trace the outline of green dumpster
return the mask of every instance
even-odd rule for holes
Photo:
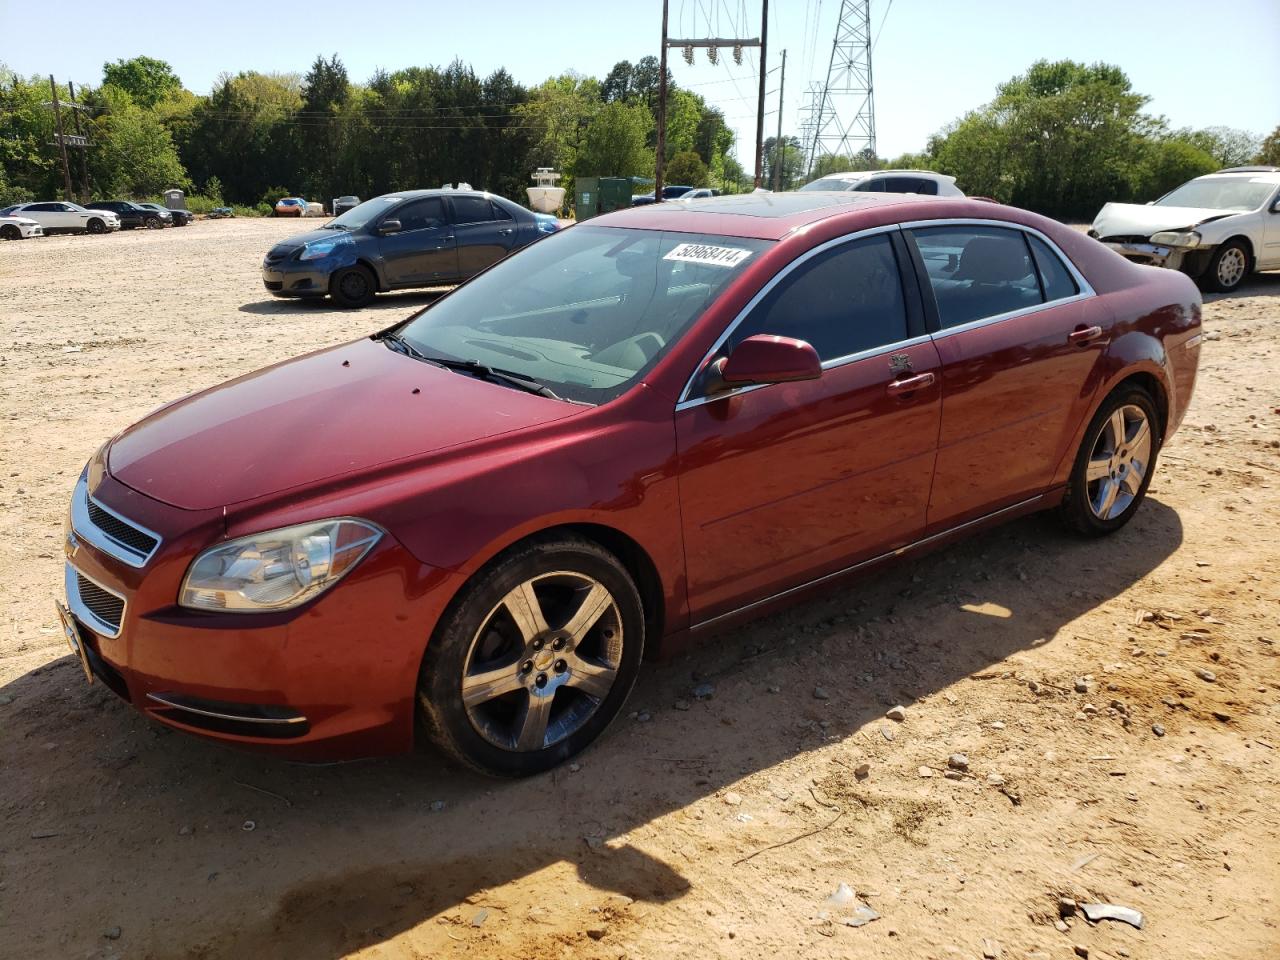
[[[597,215],[630,206],[631,198],[631,183],[628,178],[612,177],[576,177],[575,182],[575,219],[580,222]]]

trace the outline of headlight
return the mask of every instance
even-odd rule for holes
[[[1153,244],[1180,247],[1195,247],[1200,244],[1201,235],[1194,231],[1169,231],[1153,234],[1150,239]]]
[[[382,536],[383,530],[367,522],[349,518],[338,518],[283,528],[234,540],[202,552],[189,568],[180,590],[179,605],[193,609],[241,612],[290,609],[304,603],[335,584],[363,558]]]
[[[340,241],[335,240],[331,241],[322,241],[310,244],[302,248],[297,258],[302,261],[307,261],[321,259],[330,255],[339,243]]]

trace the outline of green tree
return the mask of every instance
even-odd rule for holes
[[[665,178],[668,183],[700,187],[708,185],[708,168],[696,152],[690,150],[678,153],[673,157],[665,171]]]
[[[654,122],[646,104],[640,102],[629,104],[614,102],[602,106],[587,126],[574,161],[573,171],[576,176],[591,176],[652,177],[655,158],[646,144]]]
[[[105,111],[93,119],[91,138],[94,145],[89,152],[90,173],[99,193],[115,196],[147,197],[157,195],[169,187],[189,187],[189,181],[169,131],[152,112],[134,103],[130,95],[113,86],[104,86],[100,92]]]
[[[1175,136],[1186,141],[1211,157],[1220,168],[1249,164],[1259,151],[1262,141],[1261,137],[1248,131],[1224,126],[1215,126],[1199,130],[1188,130],[1178,131]]]
[[[1259,151],[1253,162],[1264,165],[1280,166],[1280,125],[1264,139]]]
[[[145,56],[139,56],[127,60],[123,59],[104,64],[103,70],[104,84],[112,86],[129,94],[135,104],[148,110],[162,100],[182,90],[182,84],[170,65],[164,61]]]
[[[1134,197],[1155,199],[1177,186],[1191,179],[1220,169],[1219,161],[1195,144],[1180,137],[1170,137],[1161,139],[1153,139],[1142,145],[1141,162],[1137,164],[1133,189]]]
[[[816,158],[813,168],[808,176],[810,181],[815,180],[830,174],[854,171],[867,168],[860,165],[857,159],[851,156],[836,154],[823,154]]]
[[[606,102],[627,101],[633,98],[633,65],[628,61],[624,60],[616,63],[602,82],[600,86],[601,98]]]
[[[796,136],[783,136],[780,151],[777,137],[766,138],[763,145],[763,153],[764,167],[763,171],[764,185],[767,189],[773,189],[775,168],[780,172],[779,190],[792,190],[803,181],[806,158],[804,150]]]

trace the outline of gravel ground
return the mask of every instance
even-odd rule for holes
[[[686,659],[645,668],[630,715],[576,764],[532,781],[499,784],[447,769],[431,755],[334,767],[289,766],[167,732],[84,681],[57,633],[52,600],[61,590],[60,536],[69,491],[82,464],[103,440],[164,401],[316,347],[368,334],[430,300],[429,294],[389,296],[356,313],[269,300],[257,274],[262,253],[298,223],[230,220],[171,230],[0,244],[0,796],[0,954],[17,957],[502,958],[870,957],[1153,958],[1256,960],[1280,955],[1280,678],[1276,643],[1280,641],[1280,274],[1255,278],[1237,296],[1210,298],[1199,388],[1185,425],[1165,451],[1147,503],[1129,528],[1104,542],[1078,542],[1044,517],[1024,519],[716,640]],[[1144,928],[1060,916],[1059,898],[1125,904],[1144,912]],[[881,916],[860,928],[844,924],[853,909],[823,902],[843,882]]]

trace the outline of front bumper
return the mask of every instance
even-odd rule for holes
[[[19,225],[19,230],[22,237],[26,239],[45,236],[43,228],[39,223],[28,225]]]
[[[322,297],[328,294],[330,271],[325,267],[320,265],[325,261],[311,261],[307,262],[286,259],[272,263],[263,261],[262,276],[265,289],[277,297]]]
[[[69,523],[65,541],[66,599],[93,677],[153,720],[199,736],[303,761],[328,762],[407,752],[412,747],[415,683],[426,641],[455,586],[454,575],[423,565],[388,534],[349,576],[307,605],[279,613],[233,614],[187,610],[176,603],[181,580],[196,553],[225,536],[221,511],[187,511],[147,498],[108,476],[96,458],[89,471],[88,488],[95,503],[162,537],[153,555],[141,566],[121,559]]]
[[[1130,261],[1148,265],[1177,269],[1181,269],[1185,257],[1194,251],[1190,248],[1181,248],[1145,243],[1125,241],[1121,242],[1102,240],[1105,245]]]

